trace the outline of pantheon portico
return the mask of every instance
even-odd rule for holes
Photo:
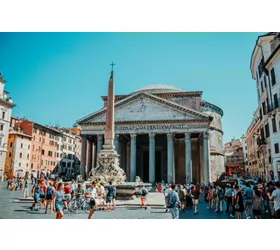
[[[215,181],[224,171],[223,148],[221,122],[223,111],[218,107],[202,99],[202,92],[188,92],[169,86],[158,85],[147,87],[127,95],[115,95],[115,147],[120,157],[120,165],[124,170],[127,176],[127,181],[134,181],[137,175],[144,181],[154,183],[164,180],[170,183],[185,183],[207,181]],[[82,158],[81,162],[82,168],[88,174],[97,164],[97,154],[102,148],[104,141],[107,96],[103,96],[104,106],[103,108],[77,121],[82,129]]]

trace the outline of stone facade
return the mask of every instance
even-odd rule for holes
[[[134,181],[137,175],[144,181],[154,183],[162,180],[177,183],[185,183],[207,181],[213,182],[224,172],[223,147],[223,135],[221,121],[223,111],[214,105],[202,100],[202,92],[186,92],[173,87],[160,85],[148,87],[127,95],[115,95],[115,148],[120,156],[120,165],[127,175],[127,181]],[[77,121],[81,127],[83,140],[82,147],[82,165],[86,165],[87,173],[97,166],[96,156],[102,148],[104,141],[107,96],[103,96],[104,108]],[[89,145],[95,150],[88,150]]]

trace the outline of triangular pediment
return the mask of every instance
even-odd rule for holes
[[[144,93],[137,93],[115,103],[115,122],[143,121],[148,120],[146,121],[175,120],[210,120],[208,115],[184,106],[178,104],[173,102],[150,94]],[[95,123],[102,123],[106,121],[106,107],[78,121],[76,121],[80,124]]]

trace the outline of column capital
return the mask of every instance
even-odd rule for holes
[[[155,133],[149,133],[149,137],[150,139],[154,139],[155,135]]]
[[[173,133],[167,133],[167,138],[169,139],[173,139]]]
[[[208,140],[209,138],[209,132],[203,132],[203,139]]]
[[[190,132],[186,132],[185,134],[185,138],[186,140],[190,140],[191,138],[191,133]]]
[[[136,139],[137,135],[138,134],[130,134],[131,139]]]

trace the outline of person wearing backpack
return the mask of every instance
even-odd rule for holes
[[[218,212],[223,212],[223,201],[225,196],[224,195],[224,191],[218,183],[217,185],[217,190],[216,188],[217,198],[216,208],[215,212],[217,213]]]
[[[45,214],[47,214],[48,203],[49,204],[50,202],[50,211],[51,215],[53,212],[53,199],[54,191],[53,184],[50,180],[49,182],[49,186],[47,188],[46,194],[45,209]]]
[[[147,209],[146,202],[147,198],[146,198],[148,194],[148,192],[144,185],[142,185],[142,188],[140,190],[140,194],[141,206],[141,210],[144,206],[145,210]]]
[[[172,219],[179,219],[179,212],[180,202],[178,194],[175,190],[176,190],[176,186],[177,185],[173,184],[171,186],[171,191],[168,193],[167,198],[167,208],[169,208],[172,216]]]

